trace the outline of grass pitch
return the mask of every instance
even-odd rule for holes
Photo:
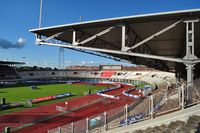
[[[62,101],[76,97],[83,96],[85,92],[86,94],[90,88],[91,90],[91,92],[94,93],[98,90],[105,88],[106,87],[101,86],[97,86],[80,84],[51,84],[49,85],[37,85],[37,89],[31,89],[30,86],[17,87],[5,88],[0,88],[0,98],[6,98],[6,102],[8,103],[8,102],[27,101],[25,100],[31,99],[48,96],[60,94],[68,92],[71,92],[73,96],[68,97],[60,99],[52,100],[34,104],[33,103],[33,107],[39,106],[43,105],[57,102]],[[27,107],[17,107],[19,108],[14,108],[6,110],[0,111],[0,115],[1,114],[12,112],[26,108]]]

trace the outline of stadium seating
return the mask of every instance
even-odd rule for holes
[[[67,78],[72,79],[77,78],[82,80],[83,79],[88,81],[92,80],[103,81],[108,81],[121,82],[134,84],[136,83],[140,84],[145,84],[151,86],[153,90],[157,87],[158,88],[162,88],[166,90],[166,89],[169,84],[173,84],[175,81],[175,74],[166,72],[154,71],[147,70],[145,71],[140,70],[136,71],[84,71],[71,71],[67,70],[69,71],[28,71],[18,72],[19,75],[21,79],[35,79],[42,78],[46,79],[57,78]],[[166,125],[157,126],[153,128],[149,128],[145,130],[139,130],[135,132],[145,132],[143,133],[150,131],[154,132],[171,131],[170,129],[173,129],[173,131],[182,131],[185,130],[185,126],[189,128],[189,130],[194,127],[194,126],[189,124],[188,122],[179,121],[175,121],[170,124]],[[156,103],[159,102],[160,107],[158,112],[160,111],[161,112],[166,110],[169,108],[174,108],[173,105],[177,105],[176,101],[177,103],[176,95],[170,96],[170,94],[168,99],[164,98],[157,99]],[[146,109],[149,107],[149,101],[145,100],[139,104],[142,106],[136,108],[130,113],[134,114],[131,116],[134,116],[141,113],[144,113],[144,110],[147,111]],[[116,127],[119,126],[119,122],[125,119],[123,118],[118,118],[115,122],[111,123]],[[162,102],[168,103],[167,104],[167,106],[165,106],[161,107],[162,106]],[[193,125],[196,125],[195,128],[197,129],[198,122],[194,121],[197,122]],[[162,96],[165,94],[161,95]],[[156,105],[154,106],[157,107]]]
[[[101,78],[108,78],[113,77],[111,76],[117,72],[114,71],[103,71],[101,74]]]
[[[0,65],[0,80],[14,79],[18,79],[18,75],[16,73],[14,69],[8,66]]]

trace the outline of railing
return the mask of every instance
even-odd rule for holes
[[[192,99],[189,103],[187,100],[186,93],[186,89],[184,85],[177,85],[177,87],[175,88],[169,88],[155,94],[150,95],[143,99],[138,100],[132,104],[118,107],[118,108],[113,109],[88,118],[72,123],[66,125],[58,128],[49,130],[48,132],[51,133],[65,133],[63,132],[72,133],[81,133],[83,132],[98,133],[113,129],[118,127],[136,123],[137,122],[149,119],[153,119],[153,118],[179,110],[193,105],[196,104],[200,103],[200,87],[195,86],[191,89],[192,95]],[[104,102],[105,102],[110,99],[104,99],[103,103]]]
[[[170,92],[171,91],[166,91],[159,93],[154,96],[153,104],[154,110],[154,115],[153,113],[154,117],[155,117],[165,114],[172,112],[176,110],[179,110],[181,106],[180,104],[181,104],[179,99],[181,98],[180,96],[180,92],[177,88],[176,90],[174,90]]]

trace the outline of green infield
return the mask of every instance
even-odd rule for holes
[[[33,104],[33,107],[57,102],[62,101],[76,97],[82,96],[87,93],[89,89],[90,89],[92,93],[96,93],[96,91],[102,89],[106,87],[101,86],[97,86],[81,84],[52,84],[48,85],[37,85],[37,88],[32,90],[30,86],[17,87],[5,88],[0,88],[0,98],[6,98],[6,101],[7,103],[12,102],[16,102],[20,101],[22,102],[27,100],[30,99],[48,96],[65,93],[70,92],[71,92],[73,96],[68,97],[60,99],[52,100],[39,103]],[[2,114],[15,111],[18,110],[22,110],[20,109],[26,108],[26,106],[22,106],[24,107],[21,107],[0,111],[0,114]]]

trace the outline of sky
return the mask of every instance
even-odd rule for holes
[[[39,46],[35,45],[35,35],[29,32],[30,29],[38,28],[40,0],[0,0],[0,60],[19,61],[24,61],[26,65],[33,66],[35,65],[45,67],[58,67],[58,58],[59,48],[55,47],[47,46]],[[42,27],[44,27],[79,22],[80,16],[83,16],[83,21],[87,21],[100,19],[117,17],[151,13],[170,11],[190,9],[200,8],[200,0],[43,0],[43,4]],[[122,64],[122,63],[103,58],[74,51],[65,49],[64,55],[65,61],[65,66],[76,65],[88,65],[111,64]],[[131,64],[123,63],[123,65],[129,65]]]

